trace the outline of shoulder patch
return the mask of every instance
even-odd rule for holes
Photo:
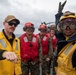
[[[36,37],[33,37],[32,42],[36,42]]]
[[[47,38],[45,35],[43,38],[44,42]]]
[[[24,42],[28,42],[28,41],[27,37],[24,37]]]
[[[0,39],[0,45],[1,43],[3,47],[6,48],[6,44],[3,39]]]

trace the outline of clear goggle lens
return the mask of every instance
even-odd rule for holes
[[[74,23],[63,23],[62,25],[61,23],[61,28],[62,30],[66,30],[67,26],[68,27],[71,29],[75,29],[76,28],[76,24]]]

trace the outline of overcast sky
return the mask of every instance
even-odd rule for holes
[[[35,24],[35,29],[36,27],[35,33],[37,33],[37,29],[41,23],[42,22],[44,22],[45,20],[46,23],[51,22],[55,22],[55,15],[58,11],[58,8],[59,2],[63,2],[62,3],[66,0],[0,0],[0,32],[3,27],[3,22],[6,16],[11,14],[17,17],[20,21],[21,22],[19,26],[16,28],[15,33],[18,34],[22,34],[23,33],[22,29],[25,23],[27,22],[31,22]],[[64,8],[63,12],[67,11],[68,10],[76,13],[76,0],[67,0],[67,2]]]

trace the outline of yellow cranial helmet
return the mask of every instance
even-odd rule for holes
[[[67,11],[64,13],[63,14],[60,19],[60,21],[65,20],[63,19],[71,18],[76,19],[76,14],[69,11]]]
[[[67,12],[63,13],[62,17],[61,15],[59,22],[60,20],[59,26],[61,30],[65,30],[67,27],[67,26],[71,28],[69,29],[73,29],[76,28],[76,14],[69,11],[65,11]]]

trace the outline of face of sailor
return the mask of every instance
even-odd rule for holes
[[[53,29],[50,30],[50,35],[53,37],[55,34],[55,30]]]
[[[42,35],[46,34],[47,30],[45,29],[40,29],[40,34]]]
[[[69,36],[73,35],[76,31],[75,25],[72,23],[67,22],[67,24],[66,22],[63,26],[63,32],[65,36]]]
[[[26,30],[26,34],[28,35],[32,35],[34,31],[35,30],[31,27],[27,27]]]
[[[5,22],[3,23],[5,32],[8,33],[13,33],[14,32],[16,27],[17,27],[18,23],[17,25],[16,21],[12,21],[8,22]]]

